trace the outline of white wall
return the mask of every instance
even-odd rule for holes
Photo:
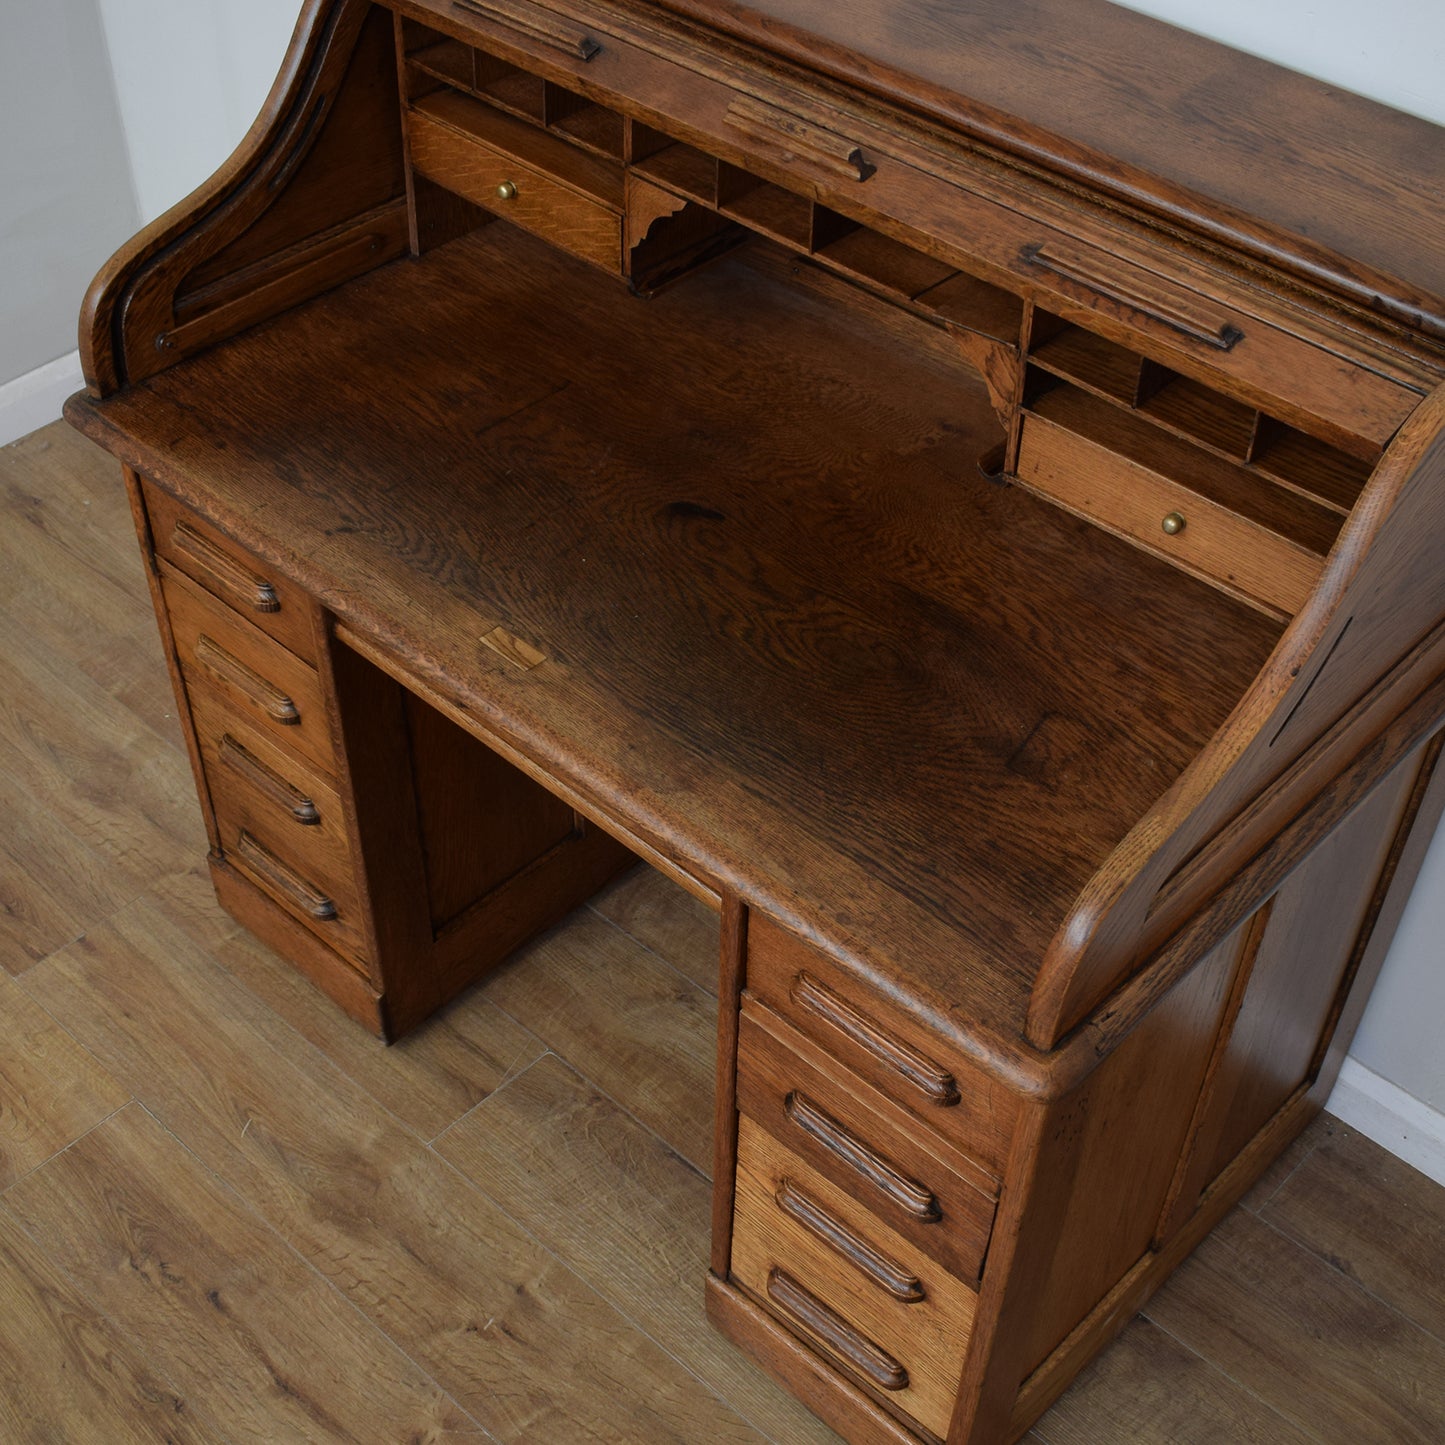
[[[283,56],[299,13],[301,0],[97,0],[116,82],[141,215],[147,222],[164,212],[209,177],[238,143],[260,111]]]
[[[80,300],[98,267],[138,224],[125,142],[94,0],[0,0],[0,257],[0,387],[74,350]]]
[[[55,341],[26,340],[24,353],[36,366],[68,347],[83,286],[107,249],[135,229],[136,211],[122,157],[114,145],[114,102],[95,58],[103,19],[140,214],[148,220],[179,200],[215,169],[243,135],[264,99],[289,37],[300,0],[11,0],[0,0],[7,43],[0,55],[0,115],[6,136],[21,134],[31,146],[18,169],[10,146],[0,164],[0,240],[9,277],[0,310],[0,384],[7,380],[5,337],[54,335]],[[1445,0],[1131,0],[1138,9],[1445,124]],[[1445,1127],[1445,875],[1445,834],[1437,837],[1355,1046],[1353,1059],[1392,1089],[1425,1104]],[[10,281],[16,256],[47,281],[46,322]],[[22,206],[24,234],[14,238],[16,204]],[[1347,1086],[1331,1105],[1348,1112]],[[1409,1141],[1391,1140],[1409,1156]]]

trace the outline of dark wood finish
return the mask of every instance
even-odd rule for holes
[[[261,122],[215,179],[102,271],[82,322],[89,389],[69,416],[125,462],[225,903],[373,1030],[398,1038],[533,940],[489,985],[512,1024],[548,1037],[698,1171],[714,1171],[709,1307],[722,1326],[854,1440],[992,1445],[1018,1436],[1304,1126],[1330,1084],[1445,796],[1436,775],[1445,700],[1445,275],[1429,245],[1440,229],[1438,132],[1109,7],[958,5],[701,0],[315,0]],[[537,935],[627,864],[631,848],[724,915],[718,997],[591,914],[586,953]],[[491,1358],[481,1423],[500,1428]]]

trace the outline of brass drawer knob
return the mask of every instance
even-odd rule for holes
[[[1161,524],[1163,532],[1168,535],[1174,536],[1183,532],[1186,526],[1186,521],[1183,515],[1177,511],[1173,511],[1164,516]]]
[[[517,186],[511,180],[505,180],[497,186],[497,197],[503,201],[511,201],[517,196]]]

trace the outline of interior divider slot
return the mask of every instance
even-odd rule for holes
[[[718,206],[722,213],[741,221],[751,229],[798,249],[806,249],[811,241],[813,203],[808,198],[766,181],[741,168],[725,163],[719,163],[717,187]]]
[[[544,118],[546,126],[584,149],[613,160],[621,160],[624,155],[625,124],[622,114],[552,82],[544,82]]]
[[[680,142],[669,142],[666,146],[633,162],[633,170],[642,177],[688,199],[710,207],[718,205],[718,161],[700,150]]]

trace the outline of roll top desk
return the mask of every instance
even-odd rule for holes
[[[1227,1210],[1326,1097],[1445,799],[1436,764],[1445,709],[1445,146],[1437,129],[1105,4],[790,0],[309,0],[264,115],[210,183],[131,242],[96,279],[81,322],[88,388],[67,415],[123,462],[210,834],[210,864],[220,900],[369,1029],[398,1037],[640,855],[721,911],[723,938],[710,1311],[715,1323],[851,1441],[990,1445],[1017,1437]]]

